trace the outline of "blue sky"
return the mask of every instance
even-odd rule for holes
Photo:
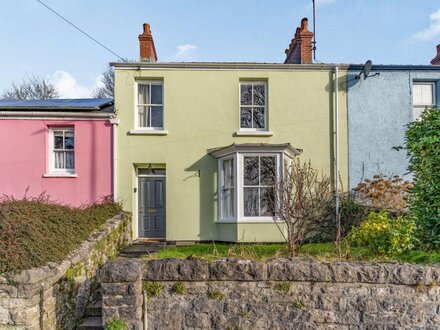
[[[282,62],[284,58],[284,51],[303,17],[308,17],[311,24],[311,0],[89,0],[42,0],[124,58],[137,59],[139,55],[137,37],[142,31],[142,23],[150,23],[160,61],[227,61]],[[368,58],[377,64],[428,64],[435,55],[435,46],[440,43],[440,2],[436,0],[317,0],[317,60],[328,63],[364,63]],[[107,62],[116,60],[115,56],[100,47],[49,11],[35,0],[2,0],[0,7],[0,45],[0,90],[9,87],[12,81],[19,81],[27,74],[49,77],[55,81],[63,97],[87,97],[95,86]]]

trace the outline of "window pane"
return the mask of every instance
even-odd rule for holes
[[[265,85],[261,84],[259,85],[254,85],[253,94],[253,105],[265,105]]]
[[[420,105],[421,103],[422,97],[421,92],[422,94],[421,85],[417,84],[414,84],[413,87],[413,104],[416,105]]]
[[[56,151],[58,152],[54,152],[55,162],[55,168],[57,169],[61,169],[65,168],[64,153],[63,151]]]
[[[139,127],[148,127],[149,120],[148,117],[148,107],[146,106],[138,106],[138,115],[139,115],[138,119],[139,123]]]
[[[74,133],[70,131],[66,131],[68,132],[65,132],[65,149],[74,149]]]
[[[66,166],[65,168],[69,169],[73,169],[74,167],[74,153],[73,151],[64,152],[66,153]]]
[[[57,149],[63,149],[63,132],[61,131],[55,131],[54,134],[54,148]]]
[[[149,104],[149,89],[150,85],[146,84],[139,84],[138,87],[138,104]]]
[[[256,108],[253,108],[253,128],[265,128],[265,123],[264,108],[260,107]]]
[[[240,87],[240,104],[243,105],[252,105],[252,85],[250,84],[241,84]]]
[[[163,127],[163,108],[160,106],[155,106],[151,107],[151,127]]]
[[[274,189],[272,188],[260,188],[260,216],[273,216],[273,210],[271,206],[274,202]]]
[[[276,172],[275,161],[275,157],[261,157],[260,160],[260,171],[261,185],[270,186],[275,184]]]
[[[234,183],[233,182],[233,159],[228,159],[223,161],[223,184],[224,188],[228,188],[233,187]]]
[[[240,127],[243,128],[252,128],[252,108],[246,108],[242,107],[241,109],[240,120]]]
[[[234,217],[234,200],[233,202],[234,196],[234,190],[232,189],[224,189],[222,192],[222,214],[223,218],[230,218]]]
[[[243,190],[243,204],[244,216],[257,216],[259,215],[258,206],[258,189],[260,188],[246,188],[246,186]]]
[[[151,85],[151,104],[159,104],[161,105],[163,101],[162,100],[162,85]]]
[[[259,158],[257,157],[244,157],[244,166],[243,171],[244,171],[243,175],[244,179],[244,185],[258,185],[259,183]]]
[[[422,99],[421,100],[423,105],[432,105],[433,103],[433,93],[432,89],[433,85],[431,84],[424,84],[426,85],[421,85],[422,89],[421,91],[421,95]]]

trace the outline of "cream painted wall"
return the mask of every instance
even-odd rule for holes
[[[302,160],[311,159],[313,166],[327,175],[332,175],[332,136],[331,132],[334,96],[333,89],[333,74],[331,70],[322,68],[302,70],[300,66],[296,69],[287,69],[263,70],[180,69],[162,68],[158,65],[153,69],[130,69],[116,66],[115,107],[120,123],[117,129],[118,152],[117,196],[123,200],[125,210],[132,211],[136,220],[137,193],[133,191],[137,186],[136,165],[161,164],[166,166],[167,240],[279,241],[283,238],[275,224],[217,224],[217,160],[206,153],[207,149],[229,145],[233,143],[291,143],[294,147],[303,149]],[[239,82],[243,79],[266,80],[268,84],[268,106],[269,128],[274,134],[269,137],[254,137],[234,136],[239,127]],[[129,135],[129,131],[134,129],[135,81],[143,79],[163,80],[164,92],[164,125],[168,135]],[[347,139],[346,72],[340,71],[339,113],[340,153],[340,174],[345,189],[348,181]],[[134,223],[135,235],[138,223]]]

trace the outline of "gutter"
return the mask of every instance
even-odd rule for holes
[[[334,123],[335,127],[334,128],[335,142],[334,148],[335,156],[335,176],[334,180],[335,180],[334,184],[335,188],[335,213],[337,229],[337,235],[336,240],[338,243],[341,238],[340,235],[340,206],[339,183],[339,124],[339,76],[338,78],[339,72],[339,67],[335,66],[334,70],[335,78],[335,116]]]
[[[33,118],[54,118],[63,119],[72,118],[95,119],[103,119],[103,120],[107,119],[114,118],[114,113],[77,113],[73,112],[73,113],[60,112],[28,111],[0,111],[0,120],[2,116],[8,118],[13,117],[20,118],[24,117]]]
[[[117,127],[119,123],[120,122],[118,118],[113,118],[109,120],[112,125],[112,153],[113,159],[112,164],[113,162],[112,171],[113,169],[112,177],[113,175],[112,181],[113,199],[116,203],[117,199],[117,163],[118,159],[117,154]]]

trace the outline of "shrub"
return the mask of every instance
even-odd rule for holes
[[[405,181],[398,176],[394,176],[390,177],[385,175],[379,174],[381,175],[376,175],[371,179],[366,179],[357,185],[354,189],[356,193],[356,199],[366,205],[375,208],[403,211],[407,208],[405,198],[412,185],[409,181]]]
[[[358,228],[353,228],[347,238],[349,243],[355,246],[369,248],[372,252],[391,256],[396,255],[413,248],[416,225],[414,218],[405,218],[401,216],[394,219],[384,210],[378,213],[371,212],[366,220],[362,222]]]
[[[434,249],[440,249],[440,111],[437,107],[425,110],[422,114],[420,121],[415,121],[409,124],[405,139],[407,152],[410,158],[409,165],[409,169],[414,175],[414,184],[410,191],[410,211],[416,217],[419,230],[419,236],[421,241],[426,247]]]

